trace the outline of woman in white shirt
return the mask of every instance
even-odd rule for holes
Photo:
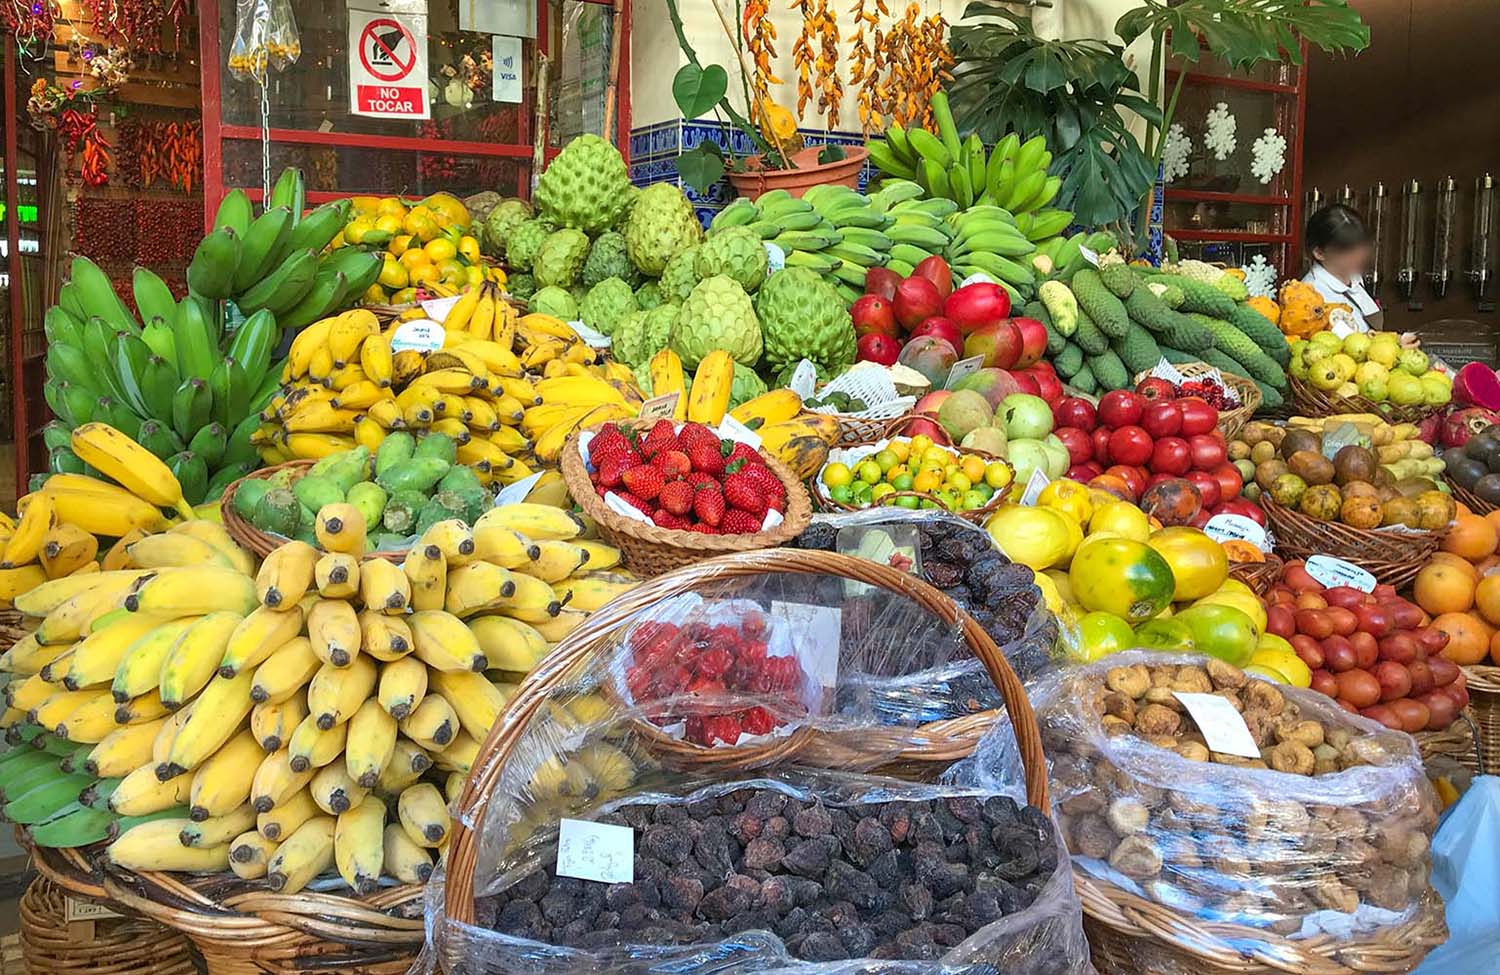
[[[1313,264],[1303,280],[1319,291],[1327,302],[1350,305],[1355,328],[1359,331],[1380,331],[1383,317],[1380,307],[1364,288],[1362,279],[1374,251],[1368,233],[1357,212],[1343,204],[1330,204],[1316,211],[1308,221],[1305,236],[1306,250]]]

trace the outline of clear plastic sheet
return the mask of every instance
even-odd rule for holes
[[[1439,807],[1412,738],[1350,713],[1316,692],[1263,682],[1216,661],[1205,686],[1206,657],[1132,651],[1062,673],[1031,689],[1050,765],[1053,803],[1075,864],[1091,876],[1186,914],[1263,929],[1285,937],[1357,938],[1376,929],[1410,920],[1430,902],[1430,845]],[[1257,760],[1212,753],[1173,695],[1179,691],[1213,694],[1234,699],[1263,757]],[[1151,714],[1125,702],[1147,700]]]
[[[460,924],[444,915],[445,877],[428,885],[429,965],[450,973],[701,972],[1001,971],[1047,975],[1090,971],[1067,859],[1051,820],[1012,801],[1014,748],[996,743],[1012,733],[1007,724],[979,724],[957,763],[942,757],[955,739],[925,729],[917,717],[895,724],[884,700],[847,688],[878,674],[901,677],[901,663],[922,648],[941,646],[945,661],[959,658],[961,632],[903,596],[838,576],[766,573],[747,577],[709,577],[691,593],[662,599],[611,626],[571,661],[552,658],[561,680],[488,768],[474,770],[495,784],[464,820],[478,834],[474,873],[477,925]],[[634,828],[634,883],[614,885],[548,874],[556,865],[560,819],[618,822]],[[875,879],[874,850],[856,843],[853,828],[877,815],[865,803],[928,802],[926,822],[944,835],[910,833],[905,872]],[[967,887],[930,885],[931,904],[896,907],[902,881],[917,877],[918,838],[929,840],[924,870],[967,878]],[[796,844],[815,841],[833,859],[814,873],[786,876]],[[831,892],[821,901],[804,890],[796,906],[774,899],[778,876],[795,885],[815,875]],[[1013,835],[1031,837],[1033,865],[1018,869],[1007,855]],[[778,680],[740,674],[747,660],[781,660]],[[770,859],[748,848],[762,830],[781,845]],[[697,881],[693,900],[668,902],[667,886]],[[740,722],[737,734],[717,734],[710,723],[728,713]],[[692,916],[625,914],[638,900],[654,911],[689,910]],[[670,841],[647,832],[663,822],[691,836]],[[901,864],[900,836],[893,825],[884,842],[896,841],[884,869]],[[658,664],[676,660],[688,674],[662,679]],[[746,727],[752,710],[764,709],[771,726]],[[1002,822],[1022,832],[997,840],[988,832]],[[765,810],[767,792],[786,797],[784,810]],[[756,832],[738,821],[758,808]]]
[[[235,77],[241,81],[264,80],[270,67],[279,72],[297,61],[301,54],[300,37],[289,0],[238,0],[236,8],[236,26],[228,63]]]

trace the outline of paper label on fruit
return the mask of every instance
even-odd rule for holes
[[[1031,474],[1023,491],[1019,504],[1025,506],[1035,506],[1041,493],[1051,481],[1041,469],[1034,469]]]
[[[557,876],[604,883],[633,883],[634,831],[628,827],[582,820],[564,818],[559,821],[557,856],[555,872]]]
[[[804,358],[797,365],[787,386],[799,395],[804,400],[813,397],[816,390],[816,366],[809,360]]]
[[[1166,380],[1176,386],[1184,382],[1186,377],[1173,364],[1163,357],[1159,361],[1157,365],[1152,368],[1151,373],[1152,377]]]
[[[784,622],[796,648],[796,655],[806,674],[823,687],[831,689],[837,685],[839,655],[842,627],[840,607],[776,601],[770,602],[769,613],[772,618]]]
[[[976,283],[988,283],[992,284],[996,283],[993,277],[982,271],[976,271],[965,278],[960,282],[960,287],[964,287]]]
[[[1364,592],[1373,592],[1377,581],[1371,573],[1346,561],[1326,555],[1316,555],[1307,559],[1305,569],[1318,582],[1328,588],[1346,586],[1358,589]]]
[[[769,241],[763,242],[768,258],[768,274],[785,269],[786,256],[785,251],[776,243]]]
[[[503,488],[495,497],[494,506],[499,507],[510,504],[523,502],[545,472],[538,471]]]
[[[758,450],[762,443],[762,437],[736,418],[726,413],[720,422],[716,432],[723,438],[745,443]]]
[[[1271,550],[1265,529],[1249,517],[1231,513],[1223,513],[1210,518],[1202,530],[1216,541],[1221,543],[1233,540],[1246,541],[1267,553]]]
[[[672,391],[644,401],[639,412],[639,419],[671,419],[681,395],[680,391]]]
[[[1242,716],[1228,699],[1214,694],[1202,693],[1174,692],[1174,696],[1184,707],[1197,724],[1208,748],[1212,751],[1259,760],[1261,753],[1249,731]]]
[[[448,315],[453,307],[463,295],[453,295],[447,297],[423,300],[419,302],[419,305],[429,318],[440,323],[445,322]]]
[[[584,342],[592,348],[604,349],[613,346],[611,338],[589,327],[580,320],[575,320],[568,323]]]
[[[1096,267],[1100,266],[1098,253],[1086,246],[1080,245],[1079,251],[1081,255],[1087,262]]]
[[[395,330],[390,343],[392,352],[411,350],[426,352],[437,350],[443,347],[445,332],[443,328],[437,321],[425,320],[412,320],[401,323]]]
[[[952,366],[944,388],[951,389],[961,380],[983,368],[983,355],[976,355],[958,361]]]

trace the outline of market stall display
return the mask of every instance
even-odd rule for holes
[[[1395,332],[1342,334],[1331,329],[1315,331],[1291,340],[1292,356],[1288,367],[1292,380],[1293,403],[1299,412],[1315,416],[1343,413],[1376,413],[1390,420],[1418,422],[1444,407],[1454,398],[1454,379],[1450,373],[1434,368],[1427,354],[1417,347],[1403,348]]]

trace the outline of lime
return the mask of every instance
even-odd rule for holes
[[[887,448],[876,453],[873,459],[883,473],[889,471],[898,464],[900,460],[893,451]]]
[[[914,495],[907,494],[896,497],[895,504],[898,506],[909,509],[916,509],[919,505],[919,499]]]
[[[860,480],[868,484],[873,484],[882,479],[883,471],[875,461],[871,460],[865,460],[859,464],[856,472]]]
[[[870,492],[870,497],[873,502],[878,502],[883,498],[894,493],[896,489],[891,485],[887,483],[881,483],[873,486]]]
[[[904,473],[894,477],[890,482],[893,488],[897,491],[912,491],[914,478],[910,473]]]
[[[984,499],[986,503],[994,497],[995,491],[986,481],[979,481],[972,486],[971,491],[980,494]]]
[[[850,504],[852,499],[852,492],[850,488],[847,484],[841,484],[836,486],[830,487],[829,492],[830,497],[835,501],[841,504]]]
[[[962,507],[966,510],[972,510],[980,508],[988,503],[989,496],[982,492],[976,489],[970,489],[964,492],[962,500]]]

